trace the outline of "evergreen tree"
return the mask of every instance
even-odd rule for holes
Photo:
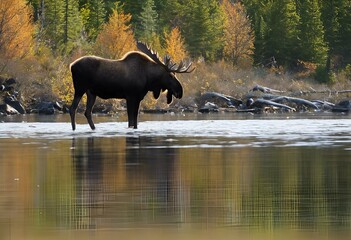
[[[158,15],[155,9],[155,5],[153,0],[146,0],[145,4],[142,8],[142,10],[139,16],[140,27],[137,32],[137,37],[146,42],[151,43],[156,35],[158,28],[157,23],[158,19]]]
[[[207,60],[213,61],[217,59],[223,47],[223,29],[224,17],[219,5],[218,5],[217,1],[211,0],[204,1],[198,0],[194,0],[189,2],[183,13],[183,17],[184,21],[181,22],[184,33],[183,35],[189,51],[192,57],[203,57]]]
[[[83,26],[83,23],[79,13],[79,9],[78,2],[74,0],[65,0],[64,5],[64,9],[63,30],[63,48],[64,52],[68,52],[72,50],[77,44],[81,35],[82,30]]]
[[[48,0],[43,3],[41,16],[40,19],[42,28],[44,32],[43,37],[46,44],[53,50],[57,50],[59,46],[62,39],[63,33],[63,27],[62,27],[64,7],[62,0]]]
[[[270,4],[268,4],[268,0],[242,0],[243,3],[247,11],[249,17],[251,21],[254,34],[254,62],[257,64],[261,65],[265,63],[267,57],[265,53],[265,36],[268,30],[267,22],[267,18],[269,11]]]
[[[39,33],[38,38],[45,41],[45,42],[52,50],[56,51],[61,51],[66,52],[72,50],[76,45],[81,34],[82,28],[82,22],[80,17],[78,5],[77,1],[73,0],[47,0],[42,2],[40,14],[38,18],[43,33]]]
[[[301,60],[315,63],[324,64],[326,63],[327,51],[327,46],[324,39],[324,31],[323,24],[321,20],[321,14],[318,2],[318,0],[302,0],[299,9],[300,20],[301,18],[299,29],[300,27],[300,56],[298,56]]]
[[[87,1],[81,9],[82,18],[84,23],[85,29],[90,40],[95,41],[96,37],[101,29],[102,25],[105,21],[106,13],[105,5],[103,0],[87,0]]]
[[[339,16],[339,6],[338,2],[340,2],[340,0],[325,0],[321,1],[321,17],[325,31],[325,33],[324,38],[327,44],[328,48],[327,64],[327,68],[330,69],[331,59],[335,55],[337,51],[338,33],[340,27],[338,14]]]
[[[351,1],[349,0],[340,0],[339,11],[339,19],[340,27],[338,33],[337,52],[341,57],[342,58],[340,63],[343,68],[346,65],[351,63]]]
[[[127,13],[131,14],[132,17],[131,22],[132,26],[134,29],[135,34],[138,35],[137,33],[140,27],[139,26],[139,16],[142,11],[142,6],[146,5],[143,3],[147,0],[125,0],[123,1],[122,1],[124,5],[124,12]]]
[[[297,59],[299,55],[298,50],[299,42],[298,35],[299,37],[299,32],[298,28],[300,19],[297,13],[296,3],[295,0],[276,0],[271,3],[267,17],[267,27],[266,32],[264,38],[264,50],[265,58],[268,59],[274,56],[278,64],[288,67],[293,67],[297,63]]]

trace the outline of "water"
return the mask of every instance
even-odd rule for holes
[[[351,120],[349,116],[325,116],[275,115],[258,118],[253,116],[235,117],[230,114],[218,115],[143,115],[138,130],[128,129],[124,117],[96,117],[96,130],[92,132],[81,116],[75,132],[71,131],[67,116],[49,117],[27,116],[20,118],[3,118],[0,124],[0,239],[166,239],[350,239],[351,233]]]

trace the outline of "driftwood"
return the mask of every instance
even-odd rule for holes
[[[243,103],[242,100],[234,98],[235,97],[230,96],[215,92],[207,92],[201,95],[201,100],[207,102],[208,100],[212,100],[213,101],[215,99],[223,101],[228,107],[238,106],[242,104]]]
[[[260,91],[264,93],[283,93],[286,91],[282,91],[266,87],[258,85],[257,85],[250,91]]]
[[[275,102],[280,103],[290,102],[295,104],[299,106],[304,106],[312,108],[316,110],[320,109],[319,108],[316,104],[308,100],[300,98],[290,97],[286,96],[282,96],[272,99],[271,101]]]
[[[291,93],[288,95],[286,91],[283,91],[257,85],[251,89],[242,100],[234,98],[230,96],[215,92],[207,92],[201,96],[203,103],[199,109],[202,112],[218,111],[219,107],[214,103],[209,101],[214,101],[219,104],[224,103],[235,111],[238,112],[242,112],[259,113],[268,109],[275,111],[279,109],[286,111],[306,111],[311,108],[314,111],[350,112],[351,112],[351,100],[343,101],[337,104],[321,100],[309,100],[302,98],[292,96],[297,94]],[[317,91],[313,89],[310,91],[306,91],[303,93],[326,93],[330,94],[351,93],[351,90],[333,91]],[[284,93],[284,95],[280,94]]]
[[[269,106],[272,107],[280,108],[289,111],[295,111],[295,109],[287,105],[275,102],[275,101],[263,99],[257,99],[253,101],[250,101],[250,105],[248,107],[252,108],[253,107],[261,108]]]

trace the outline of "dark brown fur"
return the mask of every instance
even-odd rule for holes
[[[162,91],[168,90],[167,97],[167,104],[171,103],[173,94],[176,98],[181,98],[183,94],[183,89],[175,74],[166,70],[164,66],[156,63],[146,55],[140,52],[130,52],[119,60],[114,60],[106,59],[94,56],[85,56],[75,61],[70,65],[75,92],[73,101],[70,110],[72,128],[74,131],[76,127],[75,120],[75,114],[79,103],[83,95],[87,94],[87,103],[85,115],[92,130],[95,128],[92,118],[92,110],[97,96],[104,99],[115,98],[126,99],[127,103],[128,121],[128,126],[137,129],[137,119],[140,103],[149,91],[153,92],[153,96],[157,99]]]

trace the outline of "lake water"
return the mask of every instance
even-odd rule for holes
[[[138,130],[128,129],[125,117],[95,117],[96,130],[92,132],[82,116],[78,117],[77,130],[73,132],[67,115],[6,117],[0,118],[0,240],[35,239],[246,239],[351,239],[351,118],[347,115],[300,115],[266,115],[256,116],[227,113],[204,115],[141,115]]]

